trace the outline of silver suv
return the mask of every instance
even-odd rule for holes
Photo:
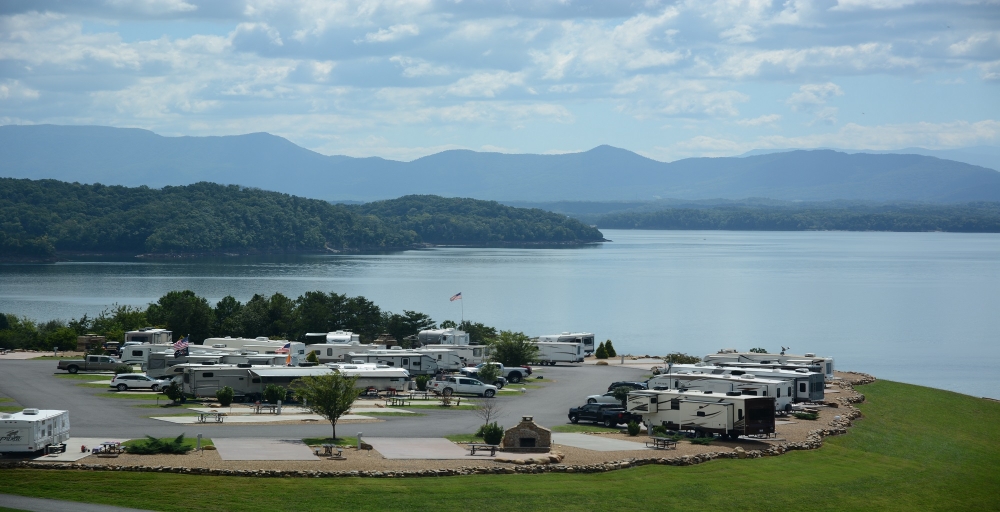
[[[111,382],[110,387],[116,388],[120,391],[125,391],[129,389],[149,389],[155,392],[168,385],[170,380],[159,379],[155,379],[146,375],[138,374],[120,374],[115,376]]]

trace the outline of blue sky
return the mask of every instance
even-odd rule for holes
[[[409,160],[448,149],[542,153],[573,152],[609,143],[665,162],[692,156],[729,156],[760,148],[896,149],[914,146],[937,149],[1000,144],[1000,3],[995,1],[825,0],[516,2],[512,1],[117,0],[89,1],[6,0],[0,4],[0,124],[87,124],[145,128],[163,135],[225,135],[267,131],[322,153]]]

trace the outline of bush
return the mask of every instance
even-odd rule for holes
[[[127,364],[121,364],[114,367],[113,371],[115,375],[124,374],[128,374],[133,373],[134,370],[132,366]]]
[[[601,342],[595,352],[595,357],[598,359],[607,359],[608,355],[606,347],[604,342]]]
[[[628,435],[633,437],[637,436],[640,432],[640,424],[634,421],[630,421],[632,422],[627,423],[627,429]]]
[[[419,391],[427,391],[427,382],[431,380],[432,377],[427,375],[420,375],[415,378],[416,385]]]
[[[691,438],[690,441],[692,444],[701,445],[706,445],[704,446],[710,445],[714,441],[714,437],[709,436],[707,437],[699,437]]]
[[[287,391],[284,387],[274,384],[267,384],[264,389],[262,396],[265,401],[272,404],[276,404],[280,400],[284,401],[286,399]]]
[[[484,425],[478,429],[482,432],[482,436],[485,443],[496,445],[500,444],[503,438],[504,432],[504,428],[495,422]]]
[[[183,391],[180,385],[176,382],[171,382],[169,385],[163,388],[163,393],[171,400],[175,403],[184,401],[184,396]]]
[[[317,356],[315,351],[310,351],[306,358],[307,363],[308,362],[315,363],[319,363],[319,361],[318,356]]]
[[[667,362],[671,362],[675,364],[695,364],[703,360],[699,357],[677,352],[666,355],[663,359]]]
[[[625,386],[620,386],[613,389],[614,397],[625,407],[629,392],[633,391],[633,389],[629,387]]]
[[[658,436],[666,436],[667,434],[667,429],[665,426],[661,425],[656,425],[652,427],[652,434]]]
[[[228,407],[232,402],[235,395],[233,388],[226,386],[216,391],[216,397],[222,407]]]
[[[764,354],[768,353],[767,349],[760,347],[756,347],[758,348],[751,348],[748,352],[755,353],[760,353]]]
[[[127,447],[127,452],[133,454],[147,455],[158,454],[185,454],[193,448],[183,442],[186,435],[182,434],[173,440],[167,439],[158,439],[148,435],[146,440],[135,443]]]
[[[605,349],[608,357],[612,358],[617,356],[617,354],[612,344],[612,342],[610,339],[605,341]]]
[[[477,430],[474,435],[474,437],[481,438],[485,437],[484,436],[484,432],[485,430],[488,425],[486,424],[482,424]]]
[[[808,412],[794,412],[793,415],[795,418],[803,420],[816,420],[820,417],[818,413]]]
[[[485,384],[492,384],[497,381],[501,373],[499,366],[487,363],[477,370],[478,379]]]

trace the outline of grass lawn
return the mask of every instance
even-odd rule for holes
[[[106,393],[102,393],[95,395],[102,398],[128,399],[137,400],[159,400],[164,403],[169,402],[171,400],[161,393],[155,393],[151,392],[138,394],[134,392],[119,393],[116,391],[109,391]],[[113,388],[107,386],[102,386],[109,390]]]
[[[357,436],[345,436],[343,437],[338,437],[332,440],[329,437],[325,438],[307,438],[301,439],[305,444],[311,446],[319,446],[323,444],[335,444],[341,446],[357,446]]]
[[[867,418],[859,421],[849,435],[827,439],[823,449],[790,453],[783,456],[748,460],[720,460],[688,467],[649,466],[599,474],[496,475],[440,478],[362,479],[208,477],[150,473],[128,473],[129,485],[106,485],[113,473],[88,471],[0,470],[6,493],[171,511],[328,510],[332,508],[356,510],[442,509],[453,510],[469,508],[470,490],[474,490],[477,509],[489,510],[699,510],[782,511],[841,510],[908,511],[997,510],[1000,492],[1000,403],[922,387],[882,381],[860,388],[870,402],[860,405]],[[155,493],[135,493],[135,489],[156,489]]]
[[[197,437],[185,437],[183,440],[183,444],[190,447],[193,450],[197,444]],[[135,439],[124,442],[123,445],[127,447],[136,445],[136,444],[145,442],[148,439],[144,437],[140,439]],[[203,438],[201,441],[202,446],[215,446],[210,438]],[[163,441],[173,441],[175,437],[159,439]]]
[[[18,406],[4,405],[0,405],[0,412],[19,412],[25,408]]]
[[[455,434],[453,435],[449,435],[443,436],[447,439],[453,442],[460,443],[484,442],[483,439],[472,434]]]
[[[167,403],[155,404],[136,404],[131,407],[144,408],[152,408],[161,409],[165,411],[174,410],[182,410],[187,408],[196,407],[201,407],[203,404],[175,404],[169,401],[169,399],[165,399]]]
[[[103,380],[110,380],[114,377],[114,373],[80,373],[76,374],[62,373],[52,375],[57,378],[70,379],[77,379],[90,381]]]
[[[608,428],[595,424],[565,424],[553,426],[551,429],[553,432],[570,433],[602,432],[621,432],[623,429],[615,428]]]

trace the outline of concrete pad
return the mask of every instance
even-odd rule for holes
[[[312,450],[299,439],[288,439],[284,440],[267,438],[213,438],[211,438],[222,460],[300,460],[319,461]]]
[[[638,450],[644,450],[648,449],[644,444],[636,442],[617,440],[619,439],[609,439],[599,435],[592,435],[573,433],[552,433],[552,443],[575,447],[595,451],[615,451]]]
[[[105,438],[71,438],[66,441],[67,450],[64,453],[45,455],[35,459],[36,462],[74,462],[84,458],[90,456],[92,448],[98,446],[103,442],[112,441],[124,442],[129,439]],[[88,451],[84,452],[80,451],[80,446],[86,446]]]
[[[418,413],[415,411],[398,408],[388,408],[366,407],[355,407],[350,410],[350,413],[356,414],[377,413],[391,413],[414,414]]]
[[[267,415],[243,415],[225,416],[223,423],[218,423],[213,420],[208,421],[203,425],[218,425],[238,423],[268,423],[311,420],[315,421],[324,422],[328,421],[323,417],[315,414],[277,415],[265,414]],[[165,416],[163,417],[152,417],[149,419],[164,421],[177,424],[200,424],[197,416]],[[378,419],[368,416],[348,414],[340,417],[339,421],[382,421]]]
[[[376,438],[364,437],[363,441],[369,444],[387,459],[423,459],[444,460],[461,459],[466,460],[474,458],[468,455],[468,450],[455,444],[445,438]]]

